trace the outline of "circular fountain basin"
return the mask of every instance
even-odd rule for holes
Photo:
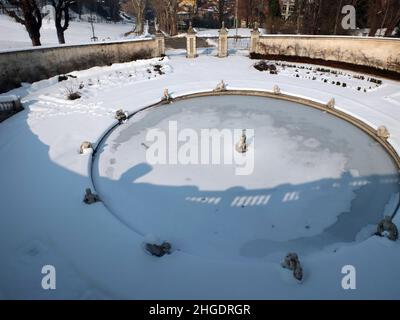
[[[349,123],[330,114],[301,104],[265,97],[229,95],[201,97],[180,100],[168,105],[149,108],[136,114],[126,123],[113,130],[102,143],[94,161],[93,180],[97,191],[110,211],[125,224],[142,235],[154,235],[173,244],[174,249],[210,258],[253,259],[279,259],[290,250],[304,255],[321,249],[334,250],[344,242],[360,241],[371,235],[374,227],[384,215],[393,213],[399,191],[399,179],[397,167],[385,149],[365,132]],[[234,145],[239,141],[242,129],[246,130],[249,151],[245,154],[237,154]],[[206,132],[210,136],[207,156]]]

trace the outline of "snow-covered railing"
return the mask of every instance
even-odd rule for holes
[[[238,35],[240,36],[229,36],[227,37],[228,41],[228,50],[233,50],[231,49],[238,50],[249,50],[250,48],[250,40],[251,38],[247,36],[242,36]],[[198,38],[204,39],[205,40],[209,43],[214,43],[216,47],[218,43],[218,36],[199,36]]]

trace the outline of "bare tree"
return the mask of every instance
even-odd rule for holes
[[[270,12],[269,7],[269,0],[238,0],[238,10],[239,20],[245,20],[247,27],[253,27],[256,22],[262,25],[268,20],[269,12]]]
[[[254,17],[253,13],[254,3],[255,0],[239,0],[238,3],[239,8],[238,9],[238,14],[239,18],[245,20],[247,26],[252,26],[254,22]]]
[[[304,23],[304,12],[306,0],[296,0],[295,2],[295,6],[294,10],[293,19],[295,22],[295,29],[297,34],[299,34],[302,27]]]
[[[380,19],[382,21],[381,17],[383,13],[383,7],[382,9],[383,1],[379,0],[374,0],[369,3],[368,8],[368,23],[367,23],[370,30],[369,35],[370,36],[375,36],[377,31],[379,28],[379,23]]]
[[[281,17],[280,5],[279,0],[270,0],[268,3],[267,25],[268,28],[271,33],[275,33],[279,29],[282,20]]]
[[[144,29],[144,21],[145,9],[147,5],[147,0],[129,0],[125,2],[123,6],[126,11],[132,14],[135,18],[135,28],[134,30],[136,34],[142,34]]]
[[[398,1],[396,0],[388,0],[388,12],[385,23],[386,23],[386,27],[385,36],[391,36],[393,33],[396,27],[399,25],[400,21],[400,5]]]
[[[136,20],[136,25],[135,30],[137,34],[142,34],[144,30],[144,14],[146,6],[146,0],[131,0],[134,11],[135,16]]]
[[[167,15],[168,27],[170,35],[175,35],[178,33],[177,22],[178,0],[164,0],[165,5],[166,7]]]
[[[215,7],[214,5],[214,9],[218,14],[218,20],[221,27],[222,27],[222,23],[224,22],[226,6],[227,2],[227,0],[217,0],[216,3]]]
[[[178,0],[151,0],[151,5],[156,13],[158,23],[161,29],[173,36],[178,33],[177,22]]]
[[[72,0],[51,0],[51,4],[54,8],[55,10],[55,23],[57,34],[58,40],[60,44],[65,44],[65,39],[64,32],[68,29],[69,25],[70,16],[69,15],[69,9],[70,5],[75,1]]]
[[[380,29],[386,28],[384,36],[390,36],[393,32],[400,21],[400,8],[398,0],[371,0],[368,7],[368,24],[370,29],[369,36],[375,36],[379,28]]]
[[[343,0],[340,0],[339,4],[337,8],[337,12],[336,17],[334,29],[334,35],[338,34],[337,33],[337,31],[339,24],[340,15],[342,10],[343,4]]]
[[[17,22],[25,26],[31,40],[33,46],[41,46],[40,37],[40,29],[42,25],[42,18],[40,10],[37,1],[33,0],[8,0],[8,3],[16,8],[15,9],[8,7],[6,1],[0,0],[0,7],[5,13],[11,17]]]

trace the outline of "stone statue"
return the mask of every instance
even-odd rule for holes
[[[89,188],[87,188],[85,192],[84,200],[84,203],[89,204],[89,205],[100,201],[100,199],[98,195],[92,193],[91,189]]]
[[[166,102],[170,102],[172,99],[171,100],[171,95],[169,93],[168,89],[164,89],[162,100]]]
[[[91,149],[93,149],[91,143],[87,141],[85,141],[81,144],[80,149],[80,154],[82,154],[86,153]]]
[[[221,81],[214,90],[214,92],[222,92],[226,91],[226,85],[222,79]]]
[[[190,34],[195,34],[196,33],[193,28],[191,20],[189,23],[189,27],[187,33]]]
[[[377,133],[378,137],[384,140],[387,140],[390,136],[390,134],[388,130],[385,126],[381,126],[377,129]]]
[[[282,267],[290,270],[294,272],[293,273],[294,278],[300,281],[303,279],[303,270],[300,263],[298,256],[296,253],[289,253],[281,264]]]
[[[154,256],[159,257],[161,257],[167,254],[169,255],[171,252],[171,246],[168,242],[164,242],[160,245],[147,243],[145,247],[148,252]]]
[[[126,122],[128,118],[128,113],[122,110],[123,109],[118,109],[120,110],[117,110],[115,115],[115,119],[117,119],[120,124]]]
[[[146,36],[149,35],[149,23],[147,19],[145,22],[143,34]]]
[[[299,264],[293,271],[293,275],[296,280],[301,281],[303,278],[303,270],[301,266]]]
[[[391,218],[390,216],[386,216],[378,225],[376,235],[383,237],[385,232],[387,232],[389,236],[387,236],[389,240],[396,241],[398,238],[398,231],[397,226],[393,223]]]
[[[236,151],[240,153],[246,153],[248,149],[246,133],[246,130],[243,130],[240,140],[236,145]]]
[[[336,103],[334,98],[332,98],[332,99],[328,101],[327,106],[328,108],[332,109],[334,108]]]

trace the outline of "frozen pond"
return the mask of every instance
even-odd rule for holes
[[[383,148],[364,132],[346,122],[324,112],[295,103],[260,97],[238,96],[220,96],[188,99],[141,112],[112,132],[103,143],[95,160],[93,177],[96,189],[111,212],[127,226],[145,236],[151,234],[172,243],[176,250],[211,258],[280,260],[289,250],[307,254],[324,249],[335,250],[344,242],[360,241],[368,237],[384,214],[392,214],[399,189],[397,170],[392,160]],[[150,164],[147,156],[154,142],[149,141],[149,130],[166,133],[166,150],[175,154],[186,154],[184,150],[199,150],[198,158],[202,157],[201,140],[188,137],[181,130],[190,128],[200,138],[202,129],[215,129],[230,132],[247,129],[250,154],[254,155],[252,170],[248,175],[237,175],[238,162],[214,164],[192,163],[183,165],[168,154],[168,164]],[[223,140],[217,149],[222,153],[234,145]],[[172,140],[171,123],[175,124],[180,141]]]

